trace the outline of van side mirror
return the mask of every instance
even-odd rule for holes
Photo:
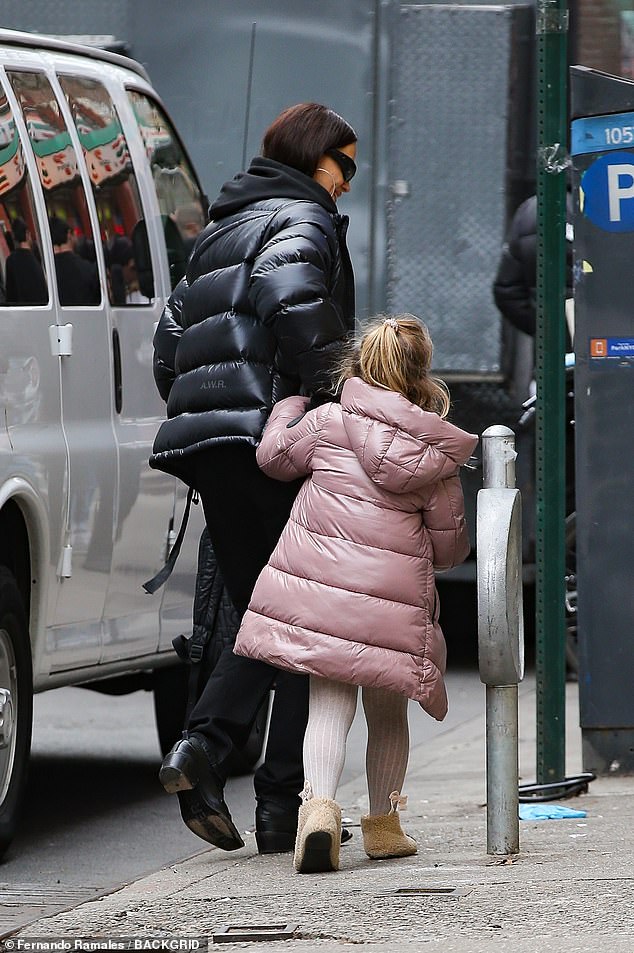
[[[133,228],[131,238],[134,250],[134,254],[140,291],[147,299],[154,299],[154,286],[152,266],[149,243],[146,224],[144,220],[140,219]]]

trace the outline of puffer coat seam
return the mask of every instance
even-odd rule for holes
[[[448,491],[445,481],[442,481],[442,488],[444,492],[448,505],[450,512],[455,524],[458,520],[458,516],[455,510],[453,500],[451,495]],[[454,532],[456,527],[454,526]]]
[[[365,437],[362,448],[361,453],[362,459],[365,459],[365,454],[367,443],[369,439],[370,431],[372,426],[371,421],[368,421],[367,424]]]
[[[342,541],[368,549],[372,549],[381,552],[391,552],[406,557],[419,560],[423,560],[431,564],[431,560],[426,556],[422,554],[413,554],[394,549],[393,543],[390,547],[384,547],[365,542],[356,542],[348,537],[321,533],[300,522],[296,517],[290,516],[288,522],[294,523],[308,533],[322,538]],[[344,590],[347,591],[356,591],[354,590]]]
[[[184,457],[201,450],[206,449],[210,446],[215,444],[236,443],[246,442],[251,446],[257,446],[257,442],[256,438],[245,434],[227,434],[225,435],[216,435],[203,438],[182,448],[172,448],[161,451],[153,456],[154,458],[167,460]]]
[[[264,247],[271,248],[280,243],[297,238],[306,239],[305,233],[298,229],[297,235],[288,227],[276,233],[267,240]],[[327,240],[331,240],[328,233],[322,226],[320,221],[305,218],[300,218],[293,222],[292,227],[293,229],[303,225],[314,228],[322,234]],[[303,204],[299,201],[289,203],[281,209],[279,209],[271,217],[271,222],[267,223],[267,227],[271,224],[277,215],[298,204]],[[305,260],[300,255],[298,260]],[[315,243],[308,239],[313,246]]]
[[[397,427],[394,427],[392,431],[391,438],[389,443],[382,454],[378,463],[375,469],[375,474],[379,473],[387,455],[391,449],[393,445],[397,435],[399,431]]]
[[[261,366],[267,368],[272,367],[272,362],[268,361],[260,360],[250,357],[245,357],[228,357],[221,360],[210,361],[206,364],[199,365],[191,370],[198,370],[203,367],[220,368],[226,365],[245,364],[252,366]],[[191,373],[190,369],[185,371],[180,371],[180,374]]]
[[[357,502],[367,503],[383,511],[398,513],[406,512],[397,507],[388,505],[386,501],[385,505],[380,501],[360,496],[354,496],[339,490],[334,491],[317,480],[313,478],[314,485],[322,491],[327,493],[332,496],[339,497]],[[420,509],[412,510],[412,516],[416,513],[421,513]]]
[[[259,403],[261,404],[239,405],[233,405],[225,407],[213,407],[213,412],[221,415],[225,413],[239,413],[247,411],[264,411],[268,412],[268,408],[265,404]],[[190,411],[184,412],[193,416],[193,414],[198,413],[204,414],[212,412],[212,411]],[[243,434],[228,434],[225,436],[234,437],[244,436]]]
[[[359,595],[368,595],[359,591],[359,590],[320,581],[311,577],[305,576],[297,572],[284,569],[271,562],[270,568],[278,572],[293,578],[301,579],[316,586],[333,589],[339,591],[353,593]],[[369,596],[374,600],[399,606],[405,606],[415,609],[425,610],[425,606],[419,604],[406,602],[402,600],[394,599],[384,596],[373,595]],[[278,619],[281,623],[284,620]]]
[[[325,492],[336,497],[340,497],[357,502],[367,502],[379,509],[394,512],[404,512],[396,507],[393,507],[376,500],[368,500],[361,496],[354,496],[351,494],[340,490],[334,491],[317,480],[314,480],[314,485],[318,487]]]
[[[334,405],[332,403],[326,407],[326,411],[316,416],[319,422],[319,426],[316,431],[316,438],[313,444],[312,450],[308,464],[312,469],[312,465],[316,449],[319,438],[324,436],[323,435],[325,425],[330,419]]]
[[[416,669],[420,668],[425,659],[424,652],[420,654],[402,650],[383,645],[379,646],[372,643],[357,642],[338,635],[335,633],[327,632],[310,627],[303,623],[291,623],[295,627],[317,635],[321,635],[336,639],[349,645],[352,644],[367,648],[368,650],[377,649],[399,655],[404,655],[410,658],[414,662]],[[283,625],[291,625],[286,621],[270,615],[265,615],[254,608],[250,607],[249,612],[266,620],[273,620],[278,622]],[[435,668],[439,667],[431,660],[427,661],[431,661]],[[420,677],[417,672],[417,677]]]
[[[416,477],[423,462],[428,453],[429,446],[422,451],[421,456],[417,464],[414,468],[410,473],[403,486],[404,491],[406,491],[413,479]]]

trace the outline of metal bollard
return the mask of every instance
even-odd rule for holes
[[[524,674],[524,650],[521,557],[521,497],[515,486],[515,463],[514,434],[508,427],[494,426],[487,429],[482,437],[484,481],[477,500],[477,571],[479,663],[480,679],[486,686],[487,854],[508,854],[519,853],[518,742],[518,685]]]

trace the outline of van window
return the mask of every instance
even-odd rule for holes
[[[10,80],[20,105],[35,154],[46,205],[53,247],[59,299],[62,306],[82,306],[99,304],[102,298],[95,253],[94,241],[86,196],[80,175],[78,161],[58,102],[45,74],[16,71],[9,73]]]
[[[99,82],[83,77],[60,75],[59,80],[68,101],[82,146],[90,177],[95,200],[108,272],[108,290],[111,304],[139,306],[151,304],[151,298],[144,295],[140,289],[135,258],[134,237],[139,228],[144,228],[144,217],[137,183],[124,133],[116,109],[106,88]],[[148,261],[151,283],[152,290],[151,260]]]
[[[127,89],[128,95],[140,129],[149,161],[162,218],[173,289],[185,272],[187,261],[197,236],[206,223],[203,198],[195,174],[172,125],[157,102],[147,95],[137,90]]]
[[[27,168],[22,147],[11,109],[4,91],[0,87],[0,306],[11,306],[47,304],[49,299],[47,279],[41,256],[41,237]]]

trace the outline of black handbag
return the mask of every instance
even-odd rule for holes
[[[173,640],[174,649],[181,660],[190,666],[188,700],[184,723],[188,721],[190,714],[223,650],[234,643],[240,624],[240,617],[227,593],[206,527],[201,534],[198,551],[197,575],[193,608],[193,627],[191,636],[180,635]]]

